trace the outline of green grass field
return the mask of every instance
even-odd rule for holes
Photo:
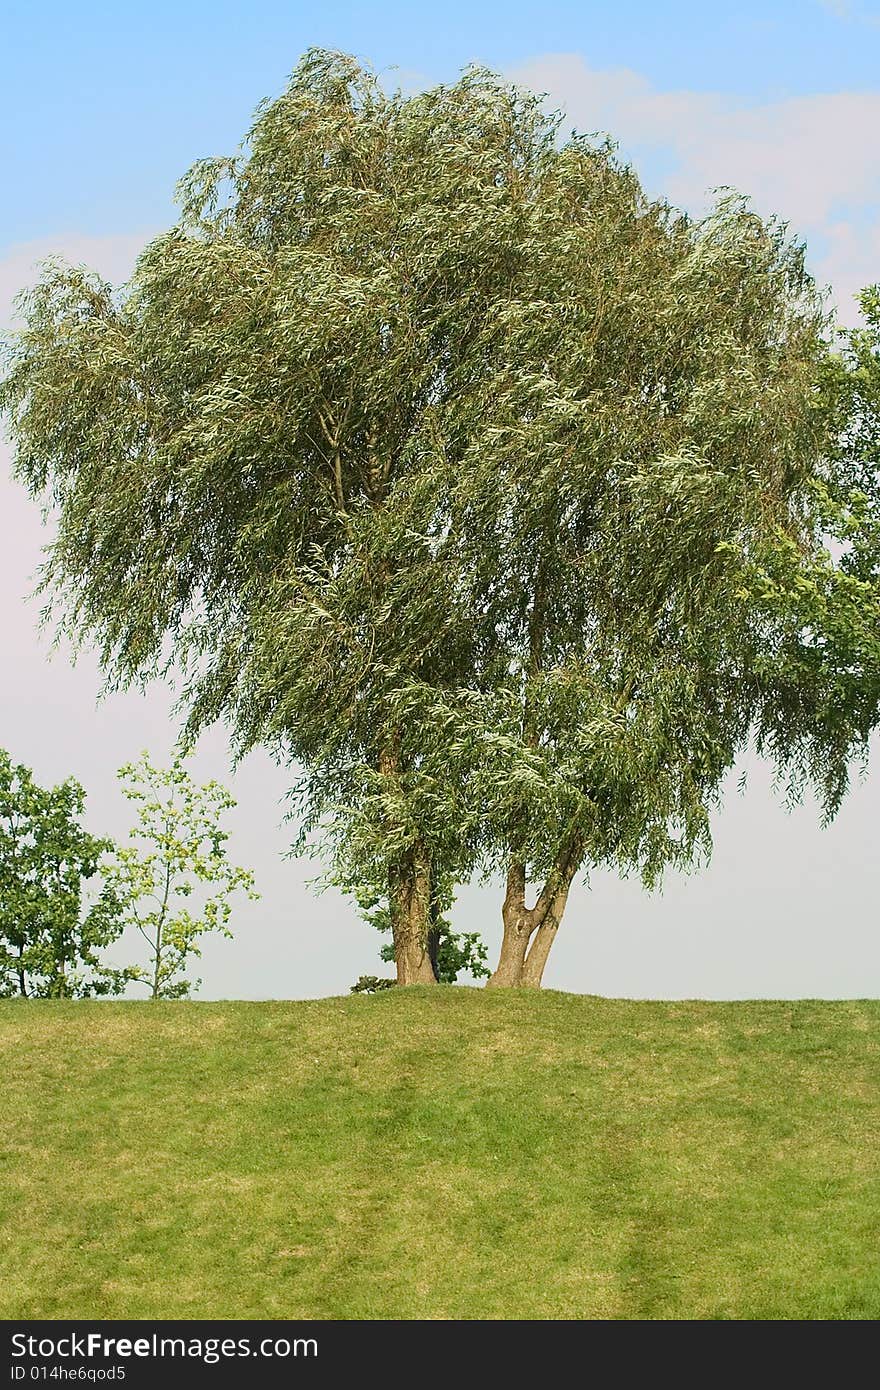
[[[5,1003],[0,1005],[2,1266],[1,1317],[630,1318],[874,1318],[880,1316],[880,1002],[634,1003],[552,993],[492,992],[442,987],[311,1002],[237,1003]]]

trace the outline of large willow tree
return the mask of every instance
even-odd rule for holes
[[[264,742],[300,765],[303,827],[324,832],[339,881],[386,896],[400,982],[432,981],[432,906],[477,866],[506,869],[505,943],[494,983],[538,983],[575,872],[602,862],[654,876],[707,843],[708,811],[737,752],[754,733],[781,763],[839,795],[847,759],[874,719],[863,678],[873,650],[845,660],[816,635],[834,577],[822,549],[815,492],[825,444],[815,384],[822,323],[796,248],[734,200],[698,224],[649,199],[609,147],[560,132],[536,99],[479,70],[419,96],[388,95],[351,58],[314,51],[303,58],[283,96],[262,108],[238,156],[198,163],[181,183],[181,222],[147,248],[121,294],[85,272],[54,266],[25,301],[26,327],[13,345],[2,398],[12,418],[19,476],[58,511],[46,578],[68,632],[96,641],[109,677],[122,683],[177,671],[189,733],[218,718],[228,721],[241,748]],[[828,694],[848,671],[845,699]]]

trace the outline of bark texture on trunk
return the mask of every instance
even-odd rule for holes
[[[435,979],[439,983],[439,956],[442,939],[441,921],[442,917],[433,862],[430,867],[428,927],[427,935],[428,953]]]
[[[530,947],[525,961],[521,983],[527,987],[540,988],[546,963],[566,906],[571,880],[575,875],[573,870],[566,884],[557,889],[538,928]]]
[[[436,983],[435,967],[432,958],[432,947],[435,955],[439,943],[429,937],[432,923],[432,862],[423,844],[417,843],[390,868],[388,875],[388,894],[398,985]],[[393,733],[386,748],[379,754],[378,771],[393,782],[399,777],[398,738]]]
[[[579,840],[574,840],[560,860],[532,908],[526,906],[526,876],[524,864],[514,860],[510,861],[503,909],[503,940],[497,968],[487,982],[487,987],[523,987],[540,988],[548,956],[563,916],[571,884],[582,860],[583,850]]]
[[[525,903],[526,884],[525,865],[519,861],[511,860],[508,869],[506,891],[502,909],[503,939],[497,967],[487,982],[487,987],[515,987],[521,984],[526,953],[533,930],[532,915]]]
[[[417,845],[392,869],[389,878],[389,891],[398,985],[437,983],[429,943],[431,882],[430,860],[422,847]]]

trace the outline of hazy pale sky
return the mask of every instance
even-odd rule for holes
[[[807,243],[810,265],[848,322],[855,322],[854,292],[880,277],[880,7],[843,0],[782,0],[717,8],[683,0],[518,4],[324,3],[319,12],[301,3],[99,3],[26,5],[15,0],[5,10],[0,80],[0,123],[8,195],[0,216],[0,327],[12,322],[11,298],[50,252],[94,266],[116,282],[124,279],[145,240],[173,221],[173,183],[197,157],[234,150],[260,98],[277,94],[304,49],[315,44],[351,51],[406,86],[451,79],[467,61],[481,61],[548,95],[580,129],[610,131],[635,163],[649,189],[698,211],[712,186],[732,185],[752,195],[761,212],[780,212]],[[857,785],[834,826],[821,831],[812,806],[788,814],[773,796],[765,770],[755,765],[743,796],[732,786],[717,826],[714,862],[697,876],[671,876],[660,896],[603,874],[575,890],[548,967],[546,984],[572,991],[641,997],[862,996],[880,994],[880,876],[874,842],[880,807],[880,773]],[[45,537],[38,512],[9,478],[9,448],[0,440],[0,620],[3,630],[0,743],[49,783],[74,773],[87,788],[89,828],[121,836],[131,820],[115,784],[115,768],[145,748],[165,760],[176,736],[165,688],[96,700],[102,680],[93,660],[51,652],[29,594]],[[336,893],[317,897],[308,886],[319,866],[285,859],[284,773],[256,754],[230,777],[224,733],[216,729],[201,742],[194,769],[231,785],[240,802],[232,820],[234,854],[256,872],[263,899],[237,911],[234,942],[209,942],[201,965],[202,997],[292,997],[344,992],[360,973],[382,972],[373,934]],[[456,923],[483,932],[494,954],[500,934],[498,890],[476,886],[461,893]]]

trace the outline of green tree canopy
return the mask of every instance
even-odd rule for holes
[[[82,786],[72,778],[51,789],[40,788],[27,768],[13,763],[7,751],[0,749],[0,997],[72,998],[121,993],[133,971],[108,967],[100,954],[122,934],[121,905],[106,879],[89,902],[84,884],[102,874],[112,842],[89,834],[80,824],[86,799]]]
[[[238,890],[256,899],[252,872],[230,863],[227,849],[228,833],[221,824],[222,817],[237,804],[229,792],[214,780],[198,785],[179,755],[167,769],[158,768],[144,752],[137,762],[123,766],[118,773],[124,796],[136,807],[137,819],[126,843],[117,846],[107,874],[121,907],[123,923],[136,931],[148,947],[148,966],[135,971],[136,977],[148,985],[151,999],[187,997],[194,983],[185,974],[191,960],[201,955],[201,937],[213,932],[231,938],[228,924],[232,909],[230,899]]]

